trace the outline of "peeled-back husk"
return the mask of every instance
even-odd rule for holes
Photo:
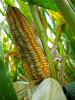
[[[44,80],[38,85],[33,86],[32,83],[30,86],[29,84],[31,83],[25,82],[18,82],[14,83],[14,86],[16,90],[18,97],[19,100],[67,100],[60,85],[56,80],[51,78],[48,78]],[[19,90],[20,92],[21,93],[18,92]]]

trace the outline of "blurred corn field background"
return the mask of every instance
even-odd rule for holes
[[[8,99],[7,100],[18,100],[17,99],[16,95],[14,91],[15,91],[12,85],[12,82],[21,81],[29,82],[27,81],[29,81],[27,77],[27,72],[25,68],[22,66],[26,66],[27,67],[23,59],[21,60],[20,55],[23,57],[25,57],[23,55],[26,55],[26,52],[24,52],[24,48],[22,47],[26,45],[19,46],[23,49],[22,55],[18,53],[17,47],[14,42],[14,39],[11,33],[10,29],[12,26],[10,23],[10,28],[8,24],[6,15],[7,9],[8,6],[12,6],[18,8],[20,12],[24,15],[27,20],[30,27],[34,33],[36,38],[34,39],[29,37],[29,43],[33,42],[32,43],[33,47],[34,46],[34,50],[38,56],[38,57],[40,64],[41,65],[37,66],[38,71],[41,76],[42,79],[47,77],[44,75],[46,75],[49,77],[50,74],[50,77],[56,79],[61,85],[62,86],[73,81],[75,81],[75,0],[0,0],[0,91],[2,91],[0,95],[3,93],[2,88],[4,88],[4,85],[8,90],[4,89],[4,91],[9,92],[11,89],[11,95],[10,93],[8,98],[8,96],[4,96]],[[40,73],[42,73],[42,69],[40,69],[40,68],[45,65],[46,67],[47,65],[45,64],[48,63],[48,68],[50,69],[50,72],[48,74],[48,69],[45,69],[43,70],[43,74]],[[32,76],[28,78],[31,80],[34,80],[38,78],[36,76],[39,75],[35,72],[34,79],[32,79]],[[10,22],[8,23],[13,22],[12,16],[9,21]],[[2,95],[2,99],[0,97],[0,100],[5,100],[6,100],[3,96]],[[37,44],[35,39],[37,39],[38,43],[38,48],[36,44]],[[23,17],[21,22],[24,22]],[[16,20],[18,19],[15,17],[13,18]],[[11,9],[10,13],[13,12]],[[33,66],[35,67],[37,65],[36,64]],[[15,9],[14,13],[17,11]],[[14,16],[16,16],[17,14],[14,14]],[[27,30],[29,31],[30,29],[28,28]],[[35,47],[40,49],[35,49]],[[30,52],[30,56],[31,54],[33,52]],[[33,58],[34,62],[36,63],[36,62]],[[15,30],[17,30],[17,25],[16,28]],[[16,40],[17,41],[18,41],[17,37]],[[48,62],[46,62],[44,61],[46,60]],[[5,82],[6,82],[6,86],[5,86]],[[20,27],[21,29],[20,25],[18,28]],[[24,32],[20,33],[23,34],[23,33]],[[32,51],[33,49],[33,48],[31,49]],[[17,16],[20,17],[19,15]],[[28,27],[23,27],[26,28]],[[12,33],[14,32],[13,30]],[[21,40],[23,39],[22,37]],[[46,59],[44,60],[41,59]],[[23,64],[22,61],[22,60],[23,60]],[[33,71],[32,74],[34,73]],[[9,83],[9,87],[8,85]]]

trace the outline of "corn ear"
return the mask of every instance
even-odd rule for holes
[[[16,46],[20,54],[23,64],[27,74],[28,80],[31,81],[36,80],[37,82],[37,83],[41,81],[46,78],[50,77],[50,70],[47,62],[43,52],[42,51],[39,46],[36,38],[35,35],[32,30],[25,16],[23,16],[19,10],[17,8],[9,6],[7,10],[7,19],[10,29],[11,32]]]

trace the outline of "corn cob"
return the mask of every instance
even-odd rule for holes
[[[39,82],[44,79],[48,77],[50,77],[50,70],[48,66],[48,64],[42,51],[39,46],[35,36],[27,21],[26,17],[22,15],[20,11],[17,8],[9,6],[7,10],[7,19],[10,29],[11,32],[16,46],[20,54],[23,64],[25,67],[26,73],[27,71],[27,76],[30,82],[31,81],[36,80],[38,82]]]

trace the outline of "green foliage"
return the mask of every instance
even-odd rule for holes
[[[49,9],[56,11],[59,9],[57,7],[54,0],[42,0],[44,1],[40,0],[24,0],[22,1],[26,1],[39,6]]]
[[[0,54],[0,99],[3,100],[18,100],[13,86],[9,76],[8,68],[7,64],[3,61],[3,58]]]
[[[5,0],[3,1],[7,4],[5,5],[10,5],[14,6],[15,0],[11,0],[7,1],[9,0]]]

